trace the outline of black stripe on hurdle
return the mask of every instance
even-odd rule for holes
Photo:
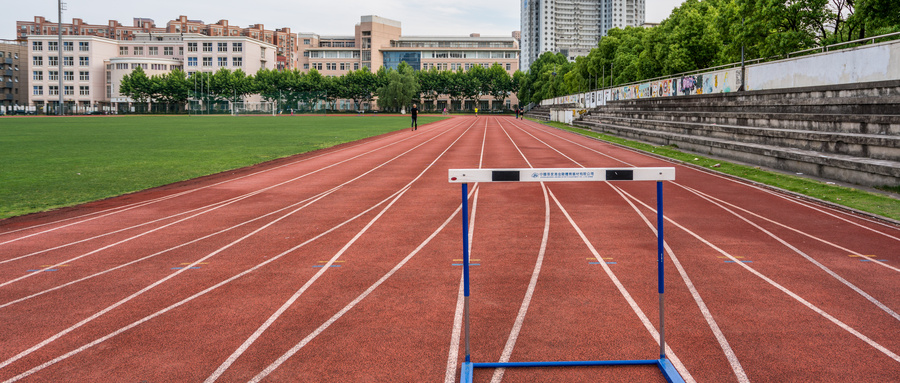
[[[606,177],[605,177],[607,181],[624,180],[633,180],[633,170],[607,170],[606,173]]]
[[[510,171],[498,171],[494,170],[496,171],[492,171],[492,181],[520,181],[520,173],[518,170]]]

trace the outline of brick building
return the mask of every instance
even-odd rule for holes
[[[27,80],[26,75],[28,66],[27,55],[27,49],[24,43],[11,43],[0,43],[0,115],[6,112],[12,107],[19,106],[23,106],[27,104]]]

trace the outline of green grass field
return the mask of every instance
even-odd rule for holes
[[[246,166],[408,128],[409,117],[309,116],[296,117],[164,116],[119,116],[115,117],[66,117],[0,118],[0,219],[97,200]],[[437,121],[443,117],[420,116],[419,124]]]
[[[830,184],[810,179],[787,174],[769,171],[756,167],[730,163],[719,159],[708,158],[697,154],[683,152],[672,146],[658,146],[604,134],[585,129],[556,122],[548,122],[532,120],[541,123],[587,136],[677,160],[735,176],[837,204],[900,221],[900,199],[859,189]]]

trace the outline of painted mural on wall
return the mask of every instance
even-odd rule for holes
[[[735,92],[740,88],[741,68],[733,68],[725,70],[710,72],[629,85],[602,90],[559,97],[542,101],[541,105],[580,104],[590,108],[605,105],[607,101],[629,100],[646,98]]]

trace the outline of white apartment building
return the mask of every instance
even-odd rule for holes
[[[627,26],[640,26],[644,24],[645,16],[645,0],[522,0],[521,19],[520,69],[526,72],[532,63],[544,52],[563,53],[570,61],[579,56],[587,55],[598,43],[601,37],[606,35],[608,30],[615,28],[623,28]]]
[[[76,111],[115,109],[134,101],[119,93],[122,78],[136,68],[141,67],[149,76],[165,74],[178,68],[190,74],[198,72],[214,72],[224,68],[234,71],[238,69],[252,75],[262,68],[276,69],[276,46],[249,37],[237,36],[208,36],[197,34],[165,33],[136,34],[133,40],[115,40],[94,36],[63,36],[63,71],[59,74],[57,37],[44,35],[28,36],[30,85],[29,105],[38,107],[40,113],[45,106],[55,109],[61,92],[68,112]],[[63,88],[59,88],[59,75],[63,76]]]

